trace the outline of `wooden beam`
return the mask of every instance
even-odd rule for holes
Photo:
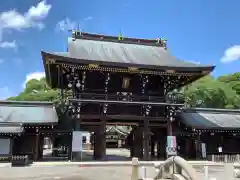
[[[102,124],[101,122],[94,122],[88,121],[90,122],[82,121],[81,120],[80,124],[85,125],[98,125],[98,126]]]
[[[167,126],[167,124],[161,124],[157,123],[151,124],[150,122],[149,127],[162,127],[166,128]]]
[[[106,120],[118,120],[118,123],[120,119],[122,123],[125,120],[136,120],[138,123],[138,121],[142,121],[146,119],[146,117],[142,116],[132,115],[104,115],[104,118],[106,118]],[[101,115],[81,115],[81,119],[84,120],[88,119],[93,121],[94,120],[98,120],[103,118],[103,116]],[[149,120],[152,121],[166,121],[166,118],[164,117],[148,117]]]
[[[34,160],[37,161],[39,157],[39,131],[40,130],[36,129],[36,135],[35,148]]]
[[[107,125],[126,126],[130,126],[134,125],[139,126],[139,124],[138,123],[128,122],[117,122],[115,123],[107,122]],[[99,126],[103,123],[99,122],[82,122],[79,124],[83,125],[92,126]],[[167,126],[167,124],[165,123],[151,123],[150,121],[149,126],[150,127],[162,127],[166,128]]]
[[[125,126],[136,125],[137,127],[138,123],[126,122],[127,123],[123,122],[119,122],[113,123],[111,122],[107,122],[107,125],[112,126]]]
[[[159,106],[184,106],[184,104],[164,103],[166,102],[157,102],[141,101],[142,102],[136,101],[121,101],[105,100],[88,99],[69,99],[70,102],[79,102],[86,103],[97,104],[95,103],[104,104],[118,104],[135,105],[142,105],[140,106],[144,105]]]

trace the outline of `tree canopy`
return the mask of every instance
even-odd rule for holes
[[[216,78],[211,76],[207,76],[187,86],[183,87],[180,91],[181,91],[186,102],[190,106],[196,107],[217,108],[240,108],[240,72],[232,74],[223,76]],[[10,97],[9,100],[24,101],[52,101],[54,102],[58,100],[58,91],[50,88],[47,84],[45,78],[38,80],[34,79],[29,81],[26,85],[25,90],[15,97]]]
[[[240,85],[237,92],[237,88],[236,83],[233,83],[233,81],[229,81],[227,82],[220,79],[225,79],[222,77],[228,77],[230,80],[232,75],[227,75],[229,76],[222,76],[216,79],[210,76],[207,76],[197,81],[186,87],[184,87],[184,89],[183,93],[187,104],[191,106],[199,107],[214,108],[239,108],[240,106]]]
[[[17,96],[8,98],[8,100],[25,101],[56,101],[58,98],[58,91],[50,88],[47,84],[45,78],[43,78],[39,80],[35,79],[33,79],[27,82],[26,86],[23,92],[22,92]]]

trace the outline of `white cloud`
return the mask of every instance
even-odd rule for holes
[[[65,19],[60,21],[59,21],[56,26],[56,30],[62,31],[66,31],[70,30],[78,28],[77,27],[77,23],[73,21],[72,21],[68,18]]]
[[[29,17],[29,19],[40,20],[41,20],[47,17],[48,14],[52,6],[49,4],[47,4],[45,0],[42,1],[37,4],[37,6],[33,6],[29,8],[28,12],[26,13],[26,17]]]
[[[224,63],[228,63],[238,60],[240,60],[240,45],[235,45],[225,50],[224,55],[221,59],[221,62]]]
[[[39,80],[44,77],[45,77],[45,73],[43,72],[35,72],[27,74],[24,82],[22,85],[23,88],[25,88],[28,81],[33,80],[31,79],[35,79]]]
[[[12,42],[8,41],[3,41],[1,42],[0,43],[0,48],[8,49],[13,48],[17,48],[17,46],[16,41],[10,41]]]
[[[22,14],[15,9],[14,9],[0,13],[0,41],[1,39],[3,30],[9,30],[7,29],[19,30],[34,27],[41,29],[44,27],[42,20],[46,18],[52,6],[45,1],[46,0],[44,0],[40,2],[35,6],[30,7],[27,12],[26,12]]]
[[[80,23],[78,23],[69,19],[70,18],[66,18],[58,22],[56,26],[56,30],[64,32],[65,31],[71,30],[73,29],[77,29],[79,25],[81,26],[85,23],[83,22],[89,21],[93,19],[90,15],[89,17],[84,18]]]

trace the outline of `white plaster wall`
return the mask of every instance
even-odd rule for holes
[[[10,153],[11,139],[9,138],[3,138],[1,139],[0,140],[0,155],[9,155]]]

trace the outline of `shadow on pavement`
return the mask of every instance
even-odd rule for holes
[[[129,151],[125,149],[121,150],[122,149],[107,149],[106,153],[106,157],[103,159],[101,160],[106,161],[128,161],[132,159],[129,156]],[[47,152],[46,150],[43,156],[43,159],[40,161],[68,161],[68,157],[54,157],[53,158],[52,153],[49,149]],[[93,151],[91,150],[84,150],[82,153],[82,160],[80,161],[95,161],[93,157]]]

